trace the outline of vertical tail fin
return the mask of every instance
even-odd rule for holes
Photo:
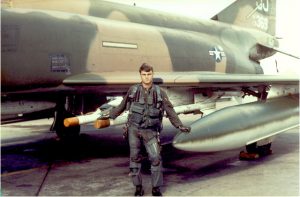
[[[216,20],[223,22],[240,26],[245,27],[257,29],[267,33],[271,35],[275,35],[276,11],[276,0],[237,0],[232,4],[228,7],[223,10],[211,19]]]

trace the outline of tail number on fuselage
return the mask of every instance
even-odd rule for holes
[[[269,0],[257,0],[256,3],[256,9],[260,11],[262,11],[268,13],[269,11]]]
[[[266,31],[268,30],[269,22],[268,18],[264,16],[260,15],[253,15],[252,17],[254,26],[256,26],[258,28],[264,30],[262,31]]]

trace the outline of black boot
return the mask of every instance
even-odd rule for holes
[[[136,185],[136,190],[134,195],[137,196],[143,196],[144,194],[144,189],[143,191],[142,185],[138,185],[137,187]]]
[[[153,187],[152,190],[152,195],[155,196],[162,196],[162,192],[161,194],[159,187]]]

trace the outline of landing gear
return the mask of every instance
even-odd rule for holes
[[[53,130],[55,130],[58,137],[63,140],[72,139],[73,139],[79,136],[80,130],[80,125],[78,126],[69,127],[65,127],[63,123],[65,118],[74,117],[72,114],[67,113],[67,111],[63,112],[65,113],[60,114],[57,112],[56,111],[55,120],[53,126]]]
[[[67,127],[64,126],[64,118],[74,117],[76,113],[77,114],[83,114],[88,112],[93,111],[100,105],[107,102],[107,98],[95,93],[80,92],[82,94],[70,94],[74,92],[70,92],[69,95],[61,95],[57,98],[56,102],[55,111],[54,121],[51,127],[51,131],[55,131],[58,137],[63,140],[73,139],[78,137],[80,132],[80,125],[77,126]]]
[[[271,143],[266,144],[261,146],[257,146],[257,143],[254,143],[246,146],[246,151],[248,152],[242,151],[241,151],[239,156],[240,160],[254,160],[262,157],[265,156],[272,154],[271,145]]]
[[[78,137],[80,132],[80,124],[79,126],[67,127],[64,126],[64,120],[65,118],[74,117],[74,115],[66,110],[65,111],[64,105],[60,104],[57,104],[53,123],[50,130],[53,131],[55,131],[58,137],[63,140],[73,139]]]

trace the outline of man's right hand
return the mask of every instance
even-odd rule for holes
[[[104,111],[102,112],[101,112],[100,116],[96,119],[98,120],[102,120],[109,119],[110,115],[109,117],[109,111]]]
[[[187,126],[182,126],[184,125],[178,127],[181,132],[184,132],[189,133],[191,131],[191,127]]]

